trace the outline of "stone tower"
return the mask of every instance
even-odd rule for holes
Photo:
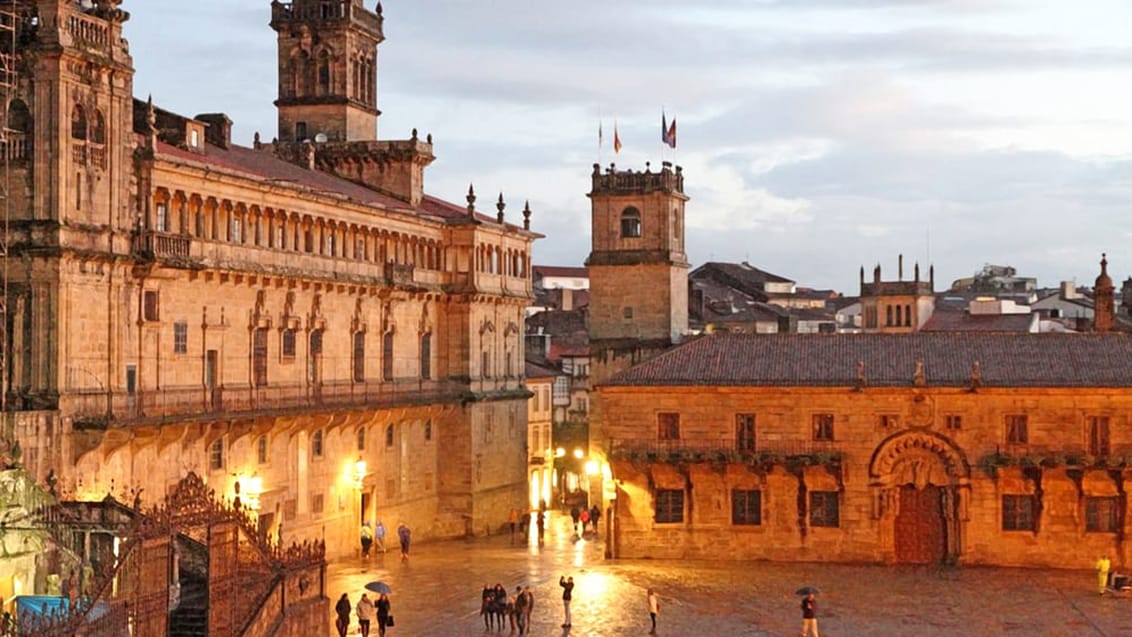
[[[864,268],[860,269],[860,298],[862,318],[862,331],[866,333],[909,333],[918,331],[930,318],[934,310],[934,267],[929,267],[929,275],[926,281],[921,280],[919,264],[915,265],[912,280],[903,280],[903,256],[900,255],[898,267],[898,277],[896,281],[881,281],[881,266],[875,266],[872,281],[867,283],[865,279]]]
[[[377,119],[380,113],[377,107],[376,73],[377,45],[383,41],[383,21],[380,2],[373,13],[365,8],[362,0],[296,0],[286,3],[272,1],[271,26],[278,34],[278,134],[279,140],[285,142],[321,139],[320,134],[330,141],[376,140]]]
[[[1094,312],[1094,332],[1107,332],[1113,330],[1115,321],[1114,290],[1114,285],[1111,278],[1107,272],[1107,262],[1106,255],[1102,254],[1101,271],[1095,281],[1094,294],[1095,307]]]
[[[587,265],[591,284],[589,326],[592,367],[592,380],[596,383],[679,342],[687,330],[687,280],[688,264],[684,246],[684,207],[688,197],[684,194],[682,169],[665,162],[659,172],[617,171],[613,165],[604,174],[595,163],[590,196],[592,211],[592,249]]]

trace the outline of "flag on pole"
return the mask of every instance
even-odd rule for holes
[[[676,121],[674,117],[670,124],[666,121],[666,115],[662,112],[662,142],[672,148],[676,148]]]
[[[603,130],[601,121],[599,120],[598,136],[599,144],[599,149],[603,148]]]
[[[619,153],[622,147],[622,144],[619,137],[616,121],[614,125],[614,129],[613,148],[615,153]]]

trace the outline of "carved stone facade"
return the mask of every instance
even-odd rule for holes
[[[280,49],[279,141],[244,147],[230,141],[230,120],[221,113],[184,117],[132,98],[133,66],[122,31],[128,16],[115,2],[28,1],[21,5],[19,97],[7,106],[13,132],[6,143],[15,195],[11,205],[6,391],[27,466],[42,481],[53,471],[60,493],[86,498],[159,499],[191,470],[220,495],[254,508],[262,531],[293,541],[325,539],[330,556],[354,552],[361,520],[405,521],[421,539],[484,532],[526,499],[526,391],[523,387],[522,310],[531,300],[529,207],[521,224],[476,212],[474,193],[458,206],[424,194],[423,170],[432,160],[432,138],[377,141],[375,47],[381,40],[381,17],[356,0],[271,2]],[[299,120],[321,129],[304,138],[293,130]]]
[[[604,409],[603,436],[615,482],[613,554],[620,557],[706,558],[981,564],[1086,568],[1102,553],[1122,564],[1130,564],[1128,491],[1132,484],[1132,340],[1123,335],[946,335],[924,333],[903,335],[743,336],[711,335],[678,347],[612,379],[598,389]]]

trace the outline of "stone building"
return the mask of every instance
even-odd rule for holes
[[[876,561],[902,563],[968,563],[1086,567],[1102,552],[1127,562],[1128,492],[1132,475],[1132,338],[1101,329],[1113,323],[1102,316],[1094,334],[917,332],[931,312],[932,275],[881,281],[879,269],[861,291],[867,334],[713,334],[685,338],[687,301],[674,292],[686,288],[682,236],[684,201],[682,172],[665,168],[661,173],[594,172],[590,322],[594,393],[590,453],[604,462],[589,491],[603,493],[611,533],[606,552],[615,557]],[[1111,297],[1112,284],[1104,262],[1096,285]],[[1111,299],[1100,311],[1113,314]]]
[[[376,56],[384,18],[357,0],[271,2],[271,25],[279,37],[278,139],[245,147],[231,140],[231,121],[221,113],[185,117],[133,99],[133,65],[122,28],[128,17],[118,1],[30,0],[15,2],[18,73],[7,108],[6,165],[13,184],[8,223],[6,397],[28,468],[42,481],[50,474],[64,496],[155,502],[191,470],[219,495],[254,511],[262,534],[293,540],[325,538],[329,555],[354,551],[361,520],[405,521],[422,538],[482,533],[527,499],[523,311],[531,296],[529,206],[518,224],[505,221],[503,195],[488,216],[477,211],[471,188],[465,205],[450,204],[425,193],[423,172],[434,159],[432,136],[377,140]]]

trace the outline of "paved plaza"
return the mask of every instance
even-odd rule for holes
[[[601,541],[572,542],[569,516],[551,515],[544,547],[510,543],[507,536],[414,545],[409,562],[401,562],[395,545],[364,562],[359,556],[330,563],[326,590],[332,605],[344,591],[355,604],[365,583],[379,578],[393,586],[392,607],[397,624],[388,635],[450,637],[487,634],[479,610],[482,585],[501,583],[512,593],[517,584],[530,585],[536,599],[531,636],[647,636],[649,626],[645,592],[650,586],[658,591],[661,602],[658,635],[796,636],[800,625],[799,599],[792,593],[802,585],[817,585],[819,625],[822,637],[962,636],[993,635],[1040,636],[1132,636],[1132,597],[1100,597],[1095,590],[1095,578],[1090,570],[1038,570],[964,567],[959,569],[752,562],[654,561],[605,561]],[[564,574],[574,576],[573,628],[561,629],[563,612],[558,578]],[[336,635],[328,618],[328,635]],[[511,634],[508,628],[491,634]],[[356,634],[356,618],[349,634]]]

